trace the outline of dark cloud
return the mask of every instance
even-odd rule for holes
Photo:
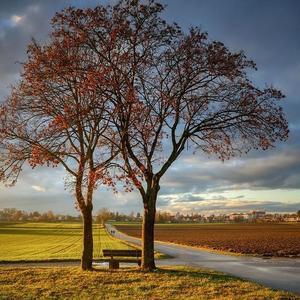
[[[300,26],[299,18],[300,10],[300,5],[299,1],[291,0],[284,1],[278,0],[254,0],[250,1],[230,0],[225,1],[219,0],[192,0],[185,2],[185,8],[180,0],[173,0],[171,1],[164,1],[168,6],[167,17],[178,22],[187,28],[191,25],[196,25],[200,26],[209,33],[212,38],[222,40],[233,49],[237,50],[242,49],[260,65],[270,69],[279,67],[284,69],[288,67],[293,66],[295,61],[299,61],[299,55],[298,51],[300,44],[300,40],[296,38],[295,33],[300,31]]]
[[[20,1],[1,1],[0,4],[0,86],[0,101],[9,94],[9,85],[16,83],[21,67],[20,62],[23,62],[26,58],[26,49],[29,42],[33,38],[40,42],[46,41],[48,39],[50,31],[50,21],[56,12],[68,6],[75,6],[79,7],[86,6],[94,6],[100,2],[95,0],[81,1],[64,0],[62,1],[42,0],[24,0]],[[12,21],[15,16],[21,18],[18,23]]]
[[[162,194],[169,194],[189,192],[205,192],[215,190],[254,189],[299,189],[300,183],[300,150],[281,153],[275,153],[266,157],[261,157],[237,159],[223,163],[217,160],[206,160],[202,157],[196,155],[185,157],[169,170],[162,183]]]
[[[175,201],[178,202],[198,202],[204,200],[204,198],[196,195],[191,194],[187,194],[187,195],[182,196],[184,197],[180,197]]]
[[[197,202],[205,200],[205,198],[201,197],[201,196],[190,193],[184,193],[182,194],[176,195],[176,197],[174,197],[174,195],[159,197],[158,204],[161,206],[166,206],[171,204],[172,203],[178,203],[176,202],[184,203],[188,203]]]
[[[243,49],[247,55],[257,63],[259,71],[250,74],[252,80],[259,85],[272,84],[282,90],[286,96],[283,106],[290,124],[290,137],[286,143],[277,143],[276,149],[267,152],[253,151],[248,156],[235,159],[223,164],[213,158],[208,158],[199,153],[194,156],[184,155],[168,172],[161,185],[161,195],[166,196],[177,193],[184,194],[175,198],[159,198],[159,205],[167,206],[171,203],[176,206],[182,203],[191,209],[196,204],[206,205],[206,198],[198,195],[203,192],[221,192],[225,190],[249,189],[254,190],[264,189],[268,190],[281,189],[286,191],[295,190],[299,192],[300,182],[300,120],[299,116],[300,106],[299,92],[300,80],[300,41],[299,37],[300,27],[300,1],[292,0],[253,0],[249,1],[233,0],[171,0],[161,0],[168,6],[164,16],[170,21],[175,21],[186,30],[191,25],[201,26],[203,30],[208,31],[210,38],[220,40],[234,51]],[[68,6],[86,7],[115,1],[81,0],[64,0],[60,1],[44,0],[1,0],[0,5],[0,102],[9,94],[9,85],[17,81],[20,68],[18,61],[24,61],[26,57],[26,47],[32,37],[40,41],[47,40],[50,28],[49,21],[56,11]],[[12,189],[6,189],[0,185],[0,208],[10,206],[43,207],[47,209],[56,206],[58,211],[63,210],[74,211],[72,195],[65,191],[63,185],[64,172],[60,170],[49,170],[42,168],[33,171],[25,169],[18,185]],[[138,193],[114,195],[102,188],[95,196],[95,209],[104,206],[123,211],[141,210],[141,201]],[[233,203],[243,197],[226,199],[221,196],[211,196],[211,207],[221,210],[227,202]],[[294,209],[293,203],[284,208],[284,202],[272,202],[268,207],[273,210]],[[31,186],[41,187],[46,192],[39,192]],[[259,208],[259,203],[247,203],[254,206]]]
[[[198,25],[204,30],[208,32],[210,37],[221,41],[234,50],[244,50],[247,56],[255,61],[258,67],[258,72],[251,73],[251,77],[258,85],[272,84],[283,91],[287,98],[283,105],[287,114],[288,118],[291,123],[300,125],[300,120],[298,116],[300,109],[300,102],[298,89],[300,82],[300,40],[297,35],[300,31],[300,2],[295,0],[289,0],[285,1],[277,0],[267,0],[263,1],[257,0],[250,1],[230,0],[225,1],[217,0],[208,1],[206,0],[191,0],[186,2],[183,10],[182,0],[174,0],[170,1],[163,1],[169,6],[166,15],[170,20],[174,20],[187,29],[191,25]]]
[[[241,211],[250,210],[264,210],[270,212],[295,212],[299,210],[300,208],[300,202],[294,203],[290,203],[266,201],[262,202],[256,201],[258,202],[254,202],[246,203],[245,202],[238,205],[233,209]]]

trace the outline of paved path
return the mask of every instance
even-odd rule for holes
[[[183,265],[197,267],[205,267],[213,269],[245,279],[246,279],[268,286],[272,288],[285,290],[300,294],[300,259],[277,258],[265,259],[255,257],[239,256],[232,256],[212,253],[190,247],[160,242],[155,242],[155,250],[174,257],[170,259],[163,259],[155,261],[157,265]],[[120,232],[115,229],[111,225],[107,224],[108,231],[112,229],[115,231],[114,236],[125,241],[139,245],[141,244],[140,239],[134,238]]]

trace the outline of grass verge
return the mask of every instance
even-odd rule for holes
[[[217,299],[241,299],[245,300],[260,299],[300,299],[298,296],[282,291],[275,291],[251,282],[243,280],[217,272],[205,269],[199,269],[183,267],[164,267],[152,273],[143,273],[135,268],[129,268],[116,270],[98,269],[88,272],[83,272],[78,268],[73,267],[53,268],[12,268],[2,267],[0,270],[0,299],[123,299]]]

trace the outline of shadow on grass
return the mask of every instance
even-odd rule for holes
[[[112,269],[106,268],[102,266],[98,268],[97,267],[92,270],[98,272],[124,272],[133,273],[152,274],[167,275],[173,277],[183,277],[198,278],[211,280],[215,282],[226,282],[234,280],[234,281],[238,280],[239,281],[245,281],[245,280],[229,275],[207,269],[200,269],[189,267],[179,266],[172,268],[158,268],[151,272],[143,272],[140,268],[136,267],[122,267],[118,269]]]
[[[243,280],[233,276],[221,273],[207,269],[198,269],[192,268],[180,267],[177,269],[158,268],[156,271],[158,273],[171,275],[169,276],[176,276],[178,277],[185,276],[193,278],[204,278],[215,281],[222,281],[222,282],[226,281],[239,280],[243,281]]]

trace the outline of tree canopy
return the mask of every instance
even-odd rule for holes
[[[109,166],[119,151],[111,141],[114,135],[109,125],[110,115],[107,111],[108,105],[107,98],[101,96],[92,86],[92,77],[96,82],[102,69],[94,60],[92,53],[85,50],[84,45],[69,43],[54,30],[48,43],[40,46],[34,39],[28,47],[28,57],[23,66],[20,82],[14,87],[8,100],[1,105],[0,112],[0,179],[10,185],[15,184],[25,163],[29,164],[33,168],[40,165],[55,167],[62,164],[68,175],[66,184],[75,196],[76,207],[81,211],[85,224],[84,242],[85,240],[84,255],[88,256],[88,263],[83,263],[83,268],[91,268],[92,260],[92,207],[93,193],[99,182],[113,187],[113,182],[109,173]],[[85,250],[89,248],[88,253],[85,255]]]
[[[176,24],[168,24],[161,16],[165,6],[151,0],[147,2],[123,0],[112,6],[101,6],[85,9],[68,8],[56,14],[52,21],[53,30],[51,44],[42,47],[33,42],[29,48],[29,58],[25,65],[21,83],[13,93],[11,99],[2,107],[2,144],[8,157],[17,157],[18,163],[8,164],[12,174],[19,174],[20,162],[26,159],[33,165],[46,161],[53,164],[61,163],[66,167],[66,157],[78,163],[78,170],[83,167],[82,162],[88,163],[91,171],[87,181],[87,187],[93,182],[93,176],[103,178],[102,165],[113,158],[115,149],[122,156],[114,160],[125,173],[117,178],[130,182],[140,192],[144,207],[143,230],[143,251],[142,268],[146,270],[154,269],[154,224],[157,198],[160,187],[160,180],[185,149],[216,155],[222,160],[247,152],[252,149],[269,149],[279,140],[285,140],[288,135],[288,125],[279,102],[285,96],[274,87],[259,88],[252,83],[247,74],[249,70],[256,69],[255,63],[246,57],[243,51],[232,52],[223,43],[209,39],[207,33],[194,26],[186,33]],[[87,156],[100,145],[105,154],[97,165]],[[2,169],[2,178],[7,178],[7,174]],[[26,157],[20,155],[20,148],[22,153],[28,153]],[[108,181],[112,185],[111,177]]]

